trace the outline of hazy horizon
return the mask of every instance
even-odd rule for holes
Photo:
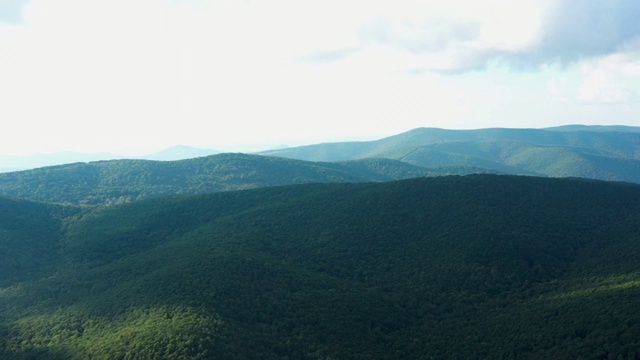
[[[39,157],[56,159],[54,158],[59,155],[62,160],[67,155],[71,156],[78,155],[85,155],[89,156],[88,161],[93,161],[90,156],[104,156],[109,159],[150,159],[165,152],[179,151],[182,150],[210,151],[213,153],[238,153],[257,154],[280,149],[301,147],[332,143],[363,142],[375,141],[398,135],[421,128],[435,128],[437,127],[417,127],[398,133],[388,134],[382,137],[342,139],[293,144],[246,144],[235,147],[218,148],[214,147],[200,147],[183,144],[175,144],[152,151],[141,153],[115,153],[106,151],[96,152],[71,151],[67,150],[48,152],[40,152],[25,154],[0,154],[0,158],[6,159],[11,158],[17,159]],[[527,127],[493,127],[466,129],[437,128],[442,130],[469,131],[489,129],[494,128],[543,130],[566,126],[609,127],[630,127],[640,129],[639,126],[631,125],[611,124],[607,125],[597,124],[585,125],[587,124],[561,124],[548,127],[537,128]],[[0,170],[4,165],[0,163]]]
[[[65,152],[104,153],[127,156],[152,154],[176,145],[221,151],[255,152],[282,145],[297,146],[327,142],[375,140],[421,127],[455,129],[504,128],[541,128],[573,124],[638,126],[640,81],[640,2],[624,1],[523,0],[516,3],[503,0],[468,1],[373,1],[369,2],[268,0],[260,2],[237,0],[188,0],[78,1],[17,0],[0,3],[0,104],[3,128],[0,155],[27,155]]]

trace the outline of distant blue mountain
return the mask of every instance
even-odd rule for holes
[[[608,132],[640,132],[640,126],[609,125],[583,125],[576,124],[572,125],[566,125],[546,128],[543,130],[562,131],[577,131]]]
[[[640,127],[620,126],[597,126],[570,125],[552,128],[532,129],[493,128],[473,130],[451,130],[435,128],[420,128],[378,140],[365,142],[341,142],[305,146],[262,152],[263,155],[277,156],[310,161],[341,161],[374,158],[383,158],[403,161],[413,165],[424,166],[473,166],[511,174],[520,174],[559,177],[579,177],[640,183]]]

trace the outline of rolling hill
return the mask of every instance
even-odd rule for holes
[[[559,177],[580,177],[616,181],[626,181],[640,183],[640,128],[616,126],[581,126],[575,125],[545,129],[507,129],[499,128],[472,130],[449,130],[433,128],[421,128],[375,141],[319,144],[264,152],[263,154],[312,161],[339,161],[372,158],[384,158],[398,160],[420,166],[473,166],[513,174]]]
[[[119,358],[208,359],[431,359],[534,359],[545,358],[626,359],[640,357],[640,307],[636,301],[640,293],[640,185],[586,180],[487,175],[424,178],[381,183],[292,185],[197,195],[161,197],[106,207],[83,208],[7,199],[1,199],[0,231],[13,234],[10,241],[1,236],[3,250],[18,247],[17,253],[51,253],[44,265],[36,263],[2,270],[5,276],[0,293],[0,357],[4,359],[108,359]]]
[[[194,194],[280,185],[306,183],[387,181],[414,177],[479,172],[484,170],[471,167],[443,167],[425,168],[390,159],[367,159],[336,163],[304,161],[255,155],[228,153],[177,161],[121,160],[71,164],[0,174],[0,195],[50,202],[89,205],[112,204],[133,201],[149,197],[179,194]]]

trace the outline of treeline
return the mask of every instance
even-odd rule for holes
[[[219,154],[206,157],[176,161],[120,160],[70,164],[9,173],[0,173],[0,195],[56,203],[80,205],[114,205],[154,197],[183,194],[199,194],[282,185],[312,183],[357,182],[386,181],[428,176],[485,172],[485,170],[469,167],[441,167],[428,169],[389,159],[370,159],[337,163],[301,161],[274,157],[242,154]]]

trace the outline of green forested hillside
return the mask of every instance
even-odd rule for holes
[[[420,128],[371,142],[329,143],[270,151],[263,154],[313,161],[333,161],[372,158],[385,158],[399,160],[418,166],[433,166],[445,164],[449,166],[473,166],[506,173],[558,177],[580,177],[614,181],[624,181],[640,183],[640,128],[617,126],[576,126],[541,129],[510,129],[498,128],[471,130],[451,130],[432,128]]]
[[[264,152],[265,154],[314,161],[334,161],[376,157],[387,152],[402,148],[415,148],[435,144],[499,141],[519,142],[537,146],[563,146],[581,149],[590,149],[605,154],[626,157],[633,157],[637,158],[640,141],[640,128],[632,127],[605,126],[595,127],[581,126],[583,127],[563,127],[540,129],[492,128],[470,130],[455,130],[435,128],[419,128],[378,140],[365,142],[354,142],[328,143],[275,150]]]
[[[113,204],[127,202],[157,196],[179,194],[195,194],[279,185],[321,182],[354,182],[385,181],[431,175],[460,174],[480,171],[469,167],[441,167],[428,169],[389,159],[370,159],[337,163],[319,163],[264,156],[241,154],[220,154],[211,156],[178,161],[122,160],[70,164],[9,173],[0,174],[0,195],[10,196],[40,201],[86,205]]]
[[[5,287],[21,281],[36,279],[40,277],[50,275],[63,265],[63,259],[60,247],[63,234],[64,220],[79,211],[75,208],[36,203],[28,201],[4,198],[0,197],[0,252],[3,258],[0,264],[0,287]]]
[[[410,164],[426,167],[441,166],[445,164],[453,164],[471,166],[478,168],[491,169],[505,173],[558,177],[576,177],[640,183],[640,159],[607,156],[592,150],[558,146],[533,146],[527,143],[511,141],[477,141],[475,142],[456,142],[423,146],[415,148],[400,148],[380,155],[383,157],[396,158]]]
[[[77,210],[24,202],[3,204],[10,214],[13,207],[48,209],[34,225],[24,224],[18,229],[33,231],[41,221],[59,232],[55,270],[28,277],[17,275],[0,290],[0,357],[10,359],[42,358],[73,359],[156,358],[179,359],[470,359],[537,359],[541,358],[630,359],[640,358],[640,272],[640,186],[582,180],[486,175],[438,177],[370,184],[310,184],[198,195],[165,197],[108,207]]]

